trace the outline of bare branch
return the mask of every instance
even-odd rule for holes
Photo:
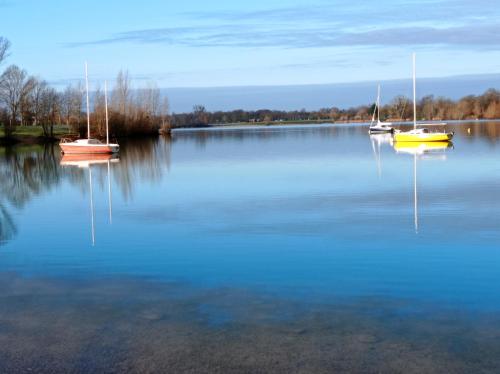
[[[11,44],[9,40],[5,38],[0,36],[0,65],[9,55],[9,51]]]

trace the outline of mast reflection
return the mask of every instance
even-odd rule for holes
[[[88,169],[89,181],[90,208],[91,228],[91,238],[92,246],[95,246],[95,219],[93,195],[92,170],[92,165],[107,165],[108,195],[109,222],[112,223],[112,205],[111,182],[111,163],[119,163],[119,156],[115,154],[95,154],[89,155],[81,154],[64,154],[61,160],[60,165],[64,167],[75,167],[83,169]]]
[[[413,171],[414,189],[413,193],[414,197],[414,225],[415,233],[418,234],[419,230],[418,203],[417,178],[417,159],[435,159],[446,160],[446,150],[453,148],[453,144],[450,142],[394,142],[394,148],[397,154],[408,154],[413,155]]]

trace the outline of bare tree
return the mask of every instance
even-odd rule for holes
[[[86,126],[84,126],[83,113],[82,108],[84,104],[85,89],[81,81],[79,81],[74,91],[73,103],[76,117],[76,129],[80,136],[86,131]]]
[[[58,122],[58,118],[60,114],[60,96],[56,90],[52,88],[47,86],[41,93],[41,110],[40,115],[43,132],[45,137],[50,138],[54,138],[54,124]]]
[[[60,106],[61,116],[64,122],[67,126],[69,126],[71,119],[72,105],[72,91],[73,89],[71,85],[68,85],[62,93],[61,95]]]
[[[116,79],[116,84],[113,90],[112,95],[112,107],[122,115],[127,115],[128,110],[128,106],[130,99],[130,81],[128,71],[120,71]]]
[[[159,116],[160,102],[160,91],[155,82],[149,82],[146,87],[141,90],[140,93],[141,98],[140,103],[144,111],[152,118]]]
[[[35,126],[37,125],[39,120],[40,104],[40,95],[41,91],[47,87],[47,83],[45,81],[35,77],[29,77],[24,85],[24,89],[25,93],[21,102],[20,110],[21,118],[21,124],[26,121],[26,123],[30,123]]]
[[[432,95],[427,95],[422,98],[418,104],[419,110],[418,112],[423,114],[424,119],[427,120],[431,120],[435,117],[434,110],[434,96]]]
[[[458,116],[456,115],[452,115],[453,110],[455,106],[455,104],[452,100],[443,98],[439,96],[436,100],[435,104],[436,110],[436,118],[440,120],[446,119],[455,118]]]
[[[474,109],[477,102],[477,98],[473,95],[469,95],[459,100],[456,104],[454,110],[454,117],[461,120],[461,119],[475,116],[476,114]]]
[[[98,86],[94,91],[93,100],[92,99],[94,108],[93,113],[91,119],[93,125],[96,130],[93,130],[94,134],[96,132],[99,137],[103,137],[105,134],[105,99],[104,94]]]
[[[26,125],[31,122],[32,122],[33,118],[33,114],[31,110],[32,105],[31,105],[29,97],[36,84],[37,80],[35,77],[30,76],[26,80],[23,86],[19,113],[20,111],[20,125],[22,126]]]
[[[193,111],[194,123],[198,125],[207,125],[208,123],[208,114],[204,106],[202,105],[196,105],[193,107]],[[270,118],[269,121],[271,120]]]
[[[398,95],[391,101],[390,107],[389,114],[391,118],[396,119],[405,119],[412,111],[411,105],[409,99],[402,95]]]
[[[17,125],[20,114],[21,105],[25,100],[31,86],[30,80],[27,80],[27,75],[26,71],[21,69],[15,65],[10,65],[0,77],[0,102],[3,102],[6,106],[10,116],[9,122],[5,124],[5,128],[4,129],[6,137],[11,137]]]
[[[60,103],[60,113],[63,120],[67,126],[74,125],[79,125],[83,97],[81,88],[79,86],[75,87],[69,84],[61,94]]]
[[[168,97],[164,96],[161,102],[160,112],[161,128],[165,130],[171,128],[169,112],[170,107]]]
[[[0,64],[7,58],[9,54],[8,52],[10,48],[11,44],[9,40],[5,38],[0,36]]]

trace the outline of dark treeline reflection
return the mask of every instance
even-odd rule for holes
[[[14,237],[17,232],[17,228],[11,215],[5,206],[0,202],[0,246],[4,242]]]
[[[459,125],[455,127],[460,134],[466,134],[474,137],[485,138],[495,143],[500,137],[500,122],[481,122],[477,121],[468,125],[462,126]]]
[[[113,177],[125,200],[130,200],[133,196],[134,184],[140,181],[142,183],[146,182],[155,183],[159,182],[165,177],[164,172],[170,168],[171,150],[171,138],[163,136],[159,138],[155,137],[130,140],[121,143],[120,159],[119,163],[113,165]],[[106,177],[105,174],[101,174],[102,181]]]
[[[86,168],[74,166],[61,166],[61,157],[59,145],[47,144],[43,146],[0,148],[0,245],[13,238],[18,230],[11,211],[24,209],[27,204],[34,198],[39,195],[50,191],[62,183],[67,182],[81,190],[83,194],[88,194],[88,178]],[[129,200],[133,197],[134,183],[149,181],[153,183],[160,181],[163,177],[164,166],[168,169],[170,162],[170,140],[166,138],[159,139],[155,137],[131,141],[123,145],[119,162],[112,164],[113,180],[125,199]],[[107,168],[102,165],[91,165],[96,180],[95,184],[103,188],[107,180]]]
[[[30,148],[3,148],[0,154],[0,178],[2,182],[0,186],[1,200],[9,202],[13,206],[17,208],[21,208],[35,196],[59,184],[65,178],[74,182],[79,182],[82,177],[81,171],[75,170],[62,170],[59,164],[60,158],[59,149],[53,145],[47,145]]]
[[[34,197],[57,186],[64,178],[78,183],[82,178],[81,170],[62,170],[59,165],[59,150],[52,145],[46,145],[27,148],[0,148],[0,245],[6,241],[12,239],[18,231],[10,209],[22,209]]]

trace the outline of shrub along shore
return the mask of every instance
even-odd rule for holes
[[[0,146],[19,144],[44,144],[57,142],[64,138],[70,138],[75,139],[80,137],[78,134],[72,133],[70,128],[65,125],[54,125],[54,132],[52,137],[45,137],[41,126],[29,126],[17,127],[15,131],[10,138],[4,138],[4,129],[0,125]],[[196,124],[183,126],[171,127],[148,134],[136,134],[132,136],[125,136],[120,138],[134,138],[148,136],[159,136],[157,135],[169,136],[172,130],[178,128],[198,128],[227,127],[232,126],[245,127],[249,126],[256,127],[264,127],[271,126],[276,127],[288,125],[343,124],[357,124],[367,122],[365,121],[335,121],[324,120],[286,121],[278,120],[280,121],[258,122],[241,122],[218,124],[206,124],[208,125]],[[401,120],[397,120],[397,125],[413,124],[411,121]],[[496,122],[500,122],[500,119],[484,119],[481,121]],[[105,140],[105,137],[97,136],[92,137]]]

